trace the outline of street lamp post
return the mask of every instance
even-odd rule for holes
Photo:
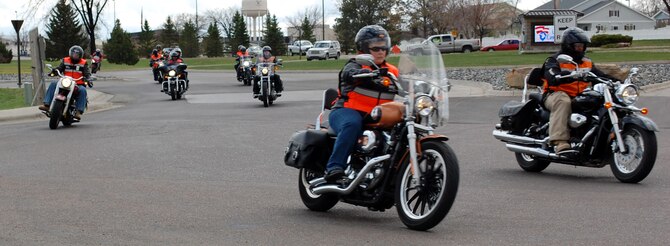
[[[322,0],[322,40],[325,40],[325,9],[324,0]]]
[[[23,21],[24,20],[11,20],[13,26],[16,32],[17,36],[17,55],[18,71],[17,76],[18,74],[18,80],[17,84],[20,89],[22,84],[21,81],[21,68],[20,57],[21,53],[20,46],[20,38],[19,31],[22,25]]]

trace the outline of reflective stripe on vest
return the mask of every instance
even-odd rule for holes
[[[344,103],[344,107],[349,108],[368,113],[370,113],[374,107],[380,104],[393,101],[395,94],[387,92],[380,91],[364,88],[360,86],[356,86],[353,91],[349,91],[346,96],[347,99]],[[388,68],[388,72],[394,74],[397,78],[399,75],[398,69],[395,66],[385,63],[382,67]],[[362,68],[372,70],[369,66],[362,66]]]
[[[579,80],[569,83],[562,84],[555,86],[549,86],[547,80],[543,78],[544,82],[544,92],[551,91],[562,91],[569,95],[570,97],[574,97],[581,93],[582,91],[590,86],[590,82],[580,81]],[[592,69],[593,65],[592,61],[588,58],[584,57],[581,64],[579,64],[579,69],[589,71]],[[574,64],[570,63],[559,64],[561,71],[567,71],[571,72],[576,70],[578,68]]]
[[[80,59],[79,63],[73,64],[70,57],[67,57],[63,59],[63,63],[65,68],[64,74],[65,76],[69,76],[76,80],[82,77],[83,77],[83,69],[86,64],[86,60],[84,59]],[[78,80],[75,82],[79,85],[83,85],[86,83],[82,80]]]

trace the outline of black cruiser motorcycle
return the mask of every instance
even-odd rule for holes
[[[643,180],[651,171],[655,163],[657,152],[657,142],[655,133],[658,129],[657,125],[650,119],[644,116],[649,112],[646,108],[638,108],[634,106],[638,98],[638,87],[631,82],[636,76],[638,69],[633,67],[624,82],[614,81],[599,77],[587,70],[577,68],[572,74],[556,77],[561,78],[571,77],[590,82],[599,82],[575,97],[572,102],[572,114],[569,120],[571,135],[570,143],[578,153],[567,155],[557,155],[549,145],[549,111],[543,107],[542,93],[531,93],[526,100],[527,85],[542,86],[542,80],[532,79],[542,72],[540,68],[536,68],[526,77],[522,102],[512,101],[507,103],[500,110],[501,123],[496,125],[493,136],[506,144],[507,149],[515,153],[516,159],[521,168],[529,172],[542,172],[551,162],[571,165],[600,168],[609,165],[615,177],[623,183],[637,183]],[[577,65],[569,55],[558,55],[558,63],[572,63]]]
[[[351,153],[344,177],[335,184],[326,182],[322,177],[336,137],[330,128],[322,126],[321,118],[338,94],[336,89],[325,90],[321,114],[317,117],[316,125],[312,128],[294,133],[285,152],[285,164],[299,169],[298,190],[304,206],[314,211],[327,211],[340,201],[367,208],[372,211],[384,211],[395,206],[401,221],[409,228],[415,230],[427,230],[435,226],[445,218],[455,200],[459,182],[459,169],[456,155],[447,143],[447,136],[435,133],[435,129],[445,123],[448,116],[448,93],[449,87],[440,54],[436,49],[426,55],[416,56],[402,55],[399,66],[400,74],[399,79],[376,66],[371,55],[358,55],[355,59],[357,63],[371,67],[375,70],[368,74],[360,74],[355,77],[370,77],[377,83],[389,85],[397,91],[396,101],[382,104],[373,109],[364,122],[364,132],[359,138],[357,148]]]

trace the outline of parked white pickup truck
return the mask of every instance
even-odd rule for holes
[[[288,54],[292,56],[298,54],[306,54],[307,50],[308,50],[313,47],[313,45],[310,41],[306,40],[295,40],[293,44],[289,45],[288,46]]]
[[[431,36],[419,44],[410,45],[405,49],[409,52],[418,53],[422,53],[424,49],[424,46],[428,45],[428,42],[432,42],[440,51],[441,53],[462,52],[467,53],[473,51],[479,50],[481,47],[479,40],[475,39],[456,39],[450,34],[440,34]]]

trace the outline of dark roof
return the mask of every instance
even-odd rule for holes
[[[602,1],[595,4],[583,10],[583,13],[588,14],[612,2],[610,1]]]
[[[559,9],[570,9],[579,4],[585,1],[583,0],[561,0],[560,3]],[[534,9],[534,10],[547,9],[554,9],[554,2],[552,1],[550,1],[546,3]]]
[[[558,10],[550,9],[546,9],[544,10],[532,10],[525,13],[524,16],[547,16],[564,15],[568,15],[583,16],[584,14],[578,11],[565,9]]]

